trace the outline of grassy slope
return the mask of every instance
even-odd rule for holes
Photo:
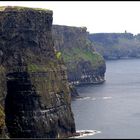
[[[87,35],[88,35],[87,29],[82,27],[76,27],[66,26],[54,25],[53,28],[53,33],[54,43],[57,49],[58,50],[62,53],[62,57],[63,57],[65,63],[67,64],[68,68],[68,69],[72,69],[76,70],[77,64],[82,60],[86,62],[87,61],[89,61],[92,65],[94,70],[103,64],[104,64],[104,60],[102,56],[98,53],[93,50],[92,47],[94,44],[89,40]]]
[[[81,60],[88,61],[90,61],[93,67],[96,68],[102,64],[103,64],[103,60],[104,61],[102,56],[98,53],[96,52],[92,52],[92,51],[81,48],[77,48],[79,47],[75,48],[65,48],[65,49],[62,53],[64,60],[66,63],[71,62],[77,62]]]

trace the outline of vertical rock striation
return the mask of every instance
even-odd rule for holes
[[[57,59],[53,46],[51,29],[52,25],[52,11],[48,10],[27,8],[21,7],[1,7],[0,10],[0,61],[1,73],[6,74],[5,86],[4,86],[7,90],[7,94],[5,89],[4,93],[0,93],[3,98],[2,94],[6,95],[5,104],[5,117],[6,124],[9,134],[11,138],[57,138],[66,137],[75,133],[75,125],[72,111],[71,110],[71,104],[70,91],[67,80],[66,70],[65,66],[61,60]]]

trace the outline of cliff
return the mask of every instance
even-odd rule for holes
[[[5,121],[5,116],[4,111],[2,106],[0,104],[0,138],[3,137],[5,137],[4,130],[5,126],[5,122],[4,119]]]
[[[88,38],[88,34],[86,27],[73,27],[67,26],[53,25],[53,30],[54,46],[56,50],[61,52],[63,59],[67,67],[68,79],[70,83],[75,85],[86,84],[98,84],[104,82],[104,76],[106,68],[104,59],[103,58],[99,53],[95,52],[92,48],[92,43]]]
[[[59,59],[58,59],[53,47],[52,34],[52,11],[48,10],[40,9],[36,9],[21,7],[1,7],[0,10],[0,78],[0,96],[1,102],[0,102],[3,107],[5,106],[5,121],[10,138],[58,138],[67,137],[75,132],[75,125],[72,111],[71,110],[71,105],[70,88],[68,84],[66,72],[66,68],[63,62]]]
[[[132,58],[139,58],[140,56],[140,42],[139,33],[138,35],[134,35],[126,32],[127,33],[103,33],[89,34],[89,38],[92,43],[94,44],[93,47],[96,51],[102,54],[105,59],[115,59]]]

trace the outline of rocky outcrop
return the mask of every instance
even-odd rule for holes
[[[79,98],[80,97],[76,88],[74,85],[70,85],[70,91],[72,99]]]
[[[88,38],[89,33],[87,31],[86,27],[73,27],[67,26],[53,25],[53,30],[54,45],[56,50],[61,52],[62,56],[67,67],[68,78],[69,82],[73,85],[90,84],[97,84],[101,83],[105,81],[104,77],[106,69],[105,61],[104,60],[102,56],[93,49],[92,45],[93,45],[91,41]]]
[[[138,35],[134,35],[130,33],[124,32],[126,33],[103,33],[89,34],[89,38],[91,42],[92,40],[93,46],[93,48],[98,52],[103,55],[104,58],[108,60],[113,59],[113,60],[116,59],[136,58],[140,58],[140,38],[138,33]]]
[[[5,135],[4,130],[5,126],[5,122],[4,119],[5,121],[5,116],[3,107],[0,105],[0,138],[3,137],[4,139]]]
[[[75,126],[73,114],[71,110],[71,104],[70,89],[68,84],[66,72],[66,68],[63,62],[59,59],[58,59],[53,47],[52,34],[52,11],[48,10],[27,8],[21,7],[1,7],[0,10],[0,71],[1,75],[0,84],[0,92],[1,104],[5,104],[5,120],[8,131],[11,138],[58,138],[67,137],[75,133]]]

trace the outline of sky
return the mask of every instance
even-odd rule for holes
[[[136,34],[140,33],[140,1],[134,1],[136,2],[128,1],[111,1],[113,2],[105,1],[106,2],[100,1],[49,1],[0,1],[0,6],[22,6],[40,8],[44,8],[49,9],[53,11],[53,24],[63,25],[81,27],[85,26],[90,33],[118,33],[122,33],[126,31],[131,33]]]

